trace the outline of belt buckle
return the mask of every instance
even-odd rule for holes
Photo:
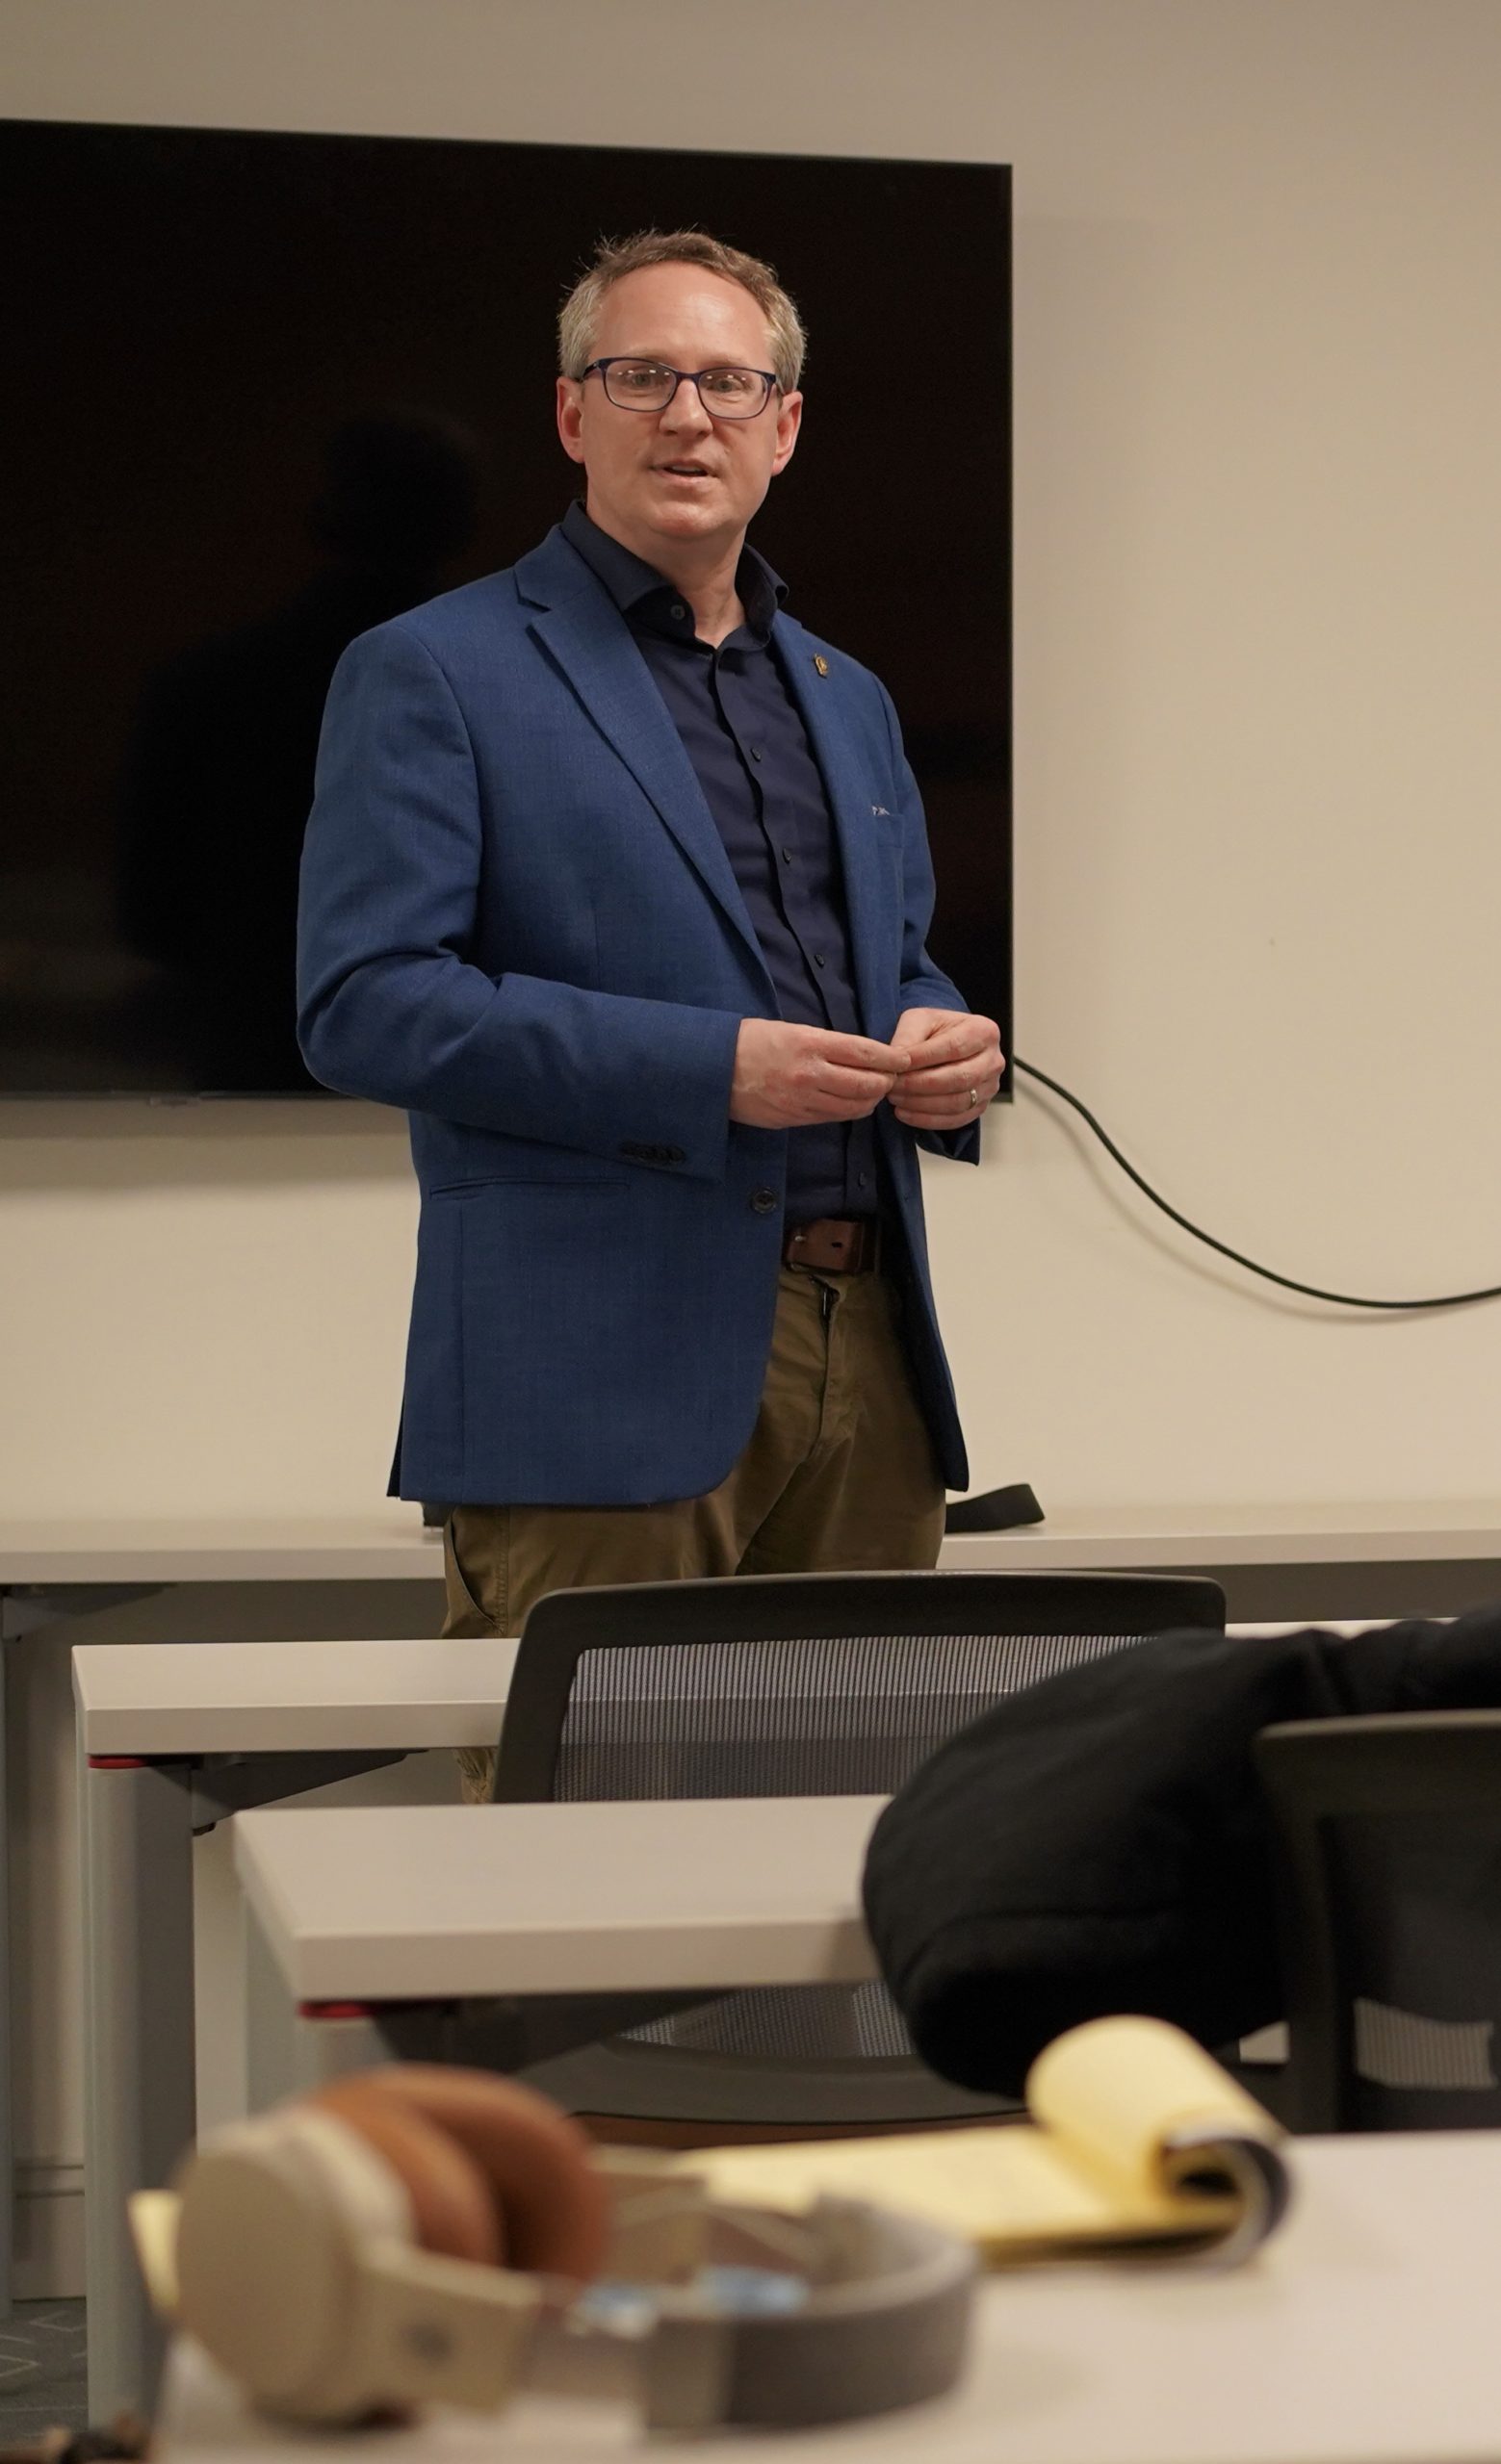
[[[876,1225],[867,1219],[816,1219],[790,1229],[784,1244],[784,1263],[816,1272],[861,1272],[870,1270],[876,1263]]]

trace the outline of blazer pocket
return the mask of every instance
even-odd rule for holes
[[[530,1170],[507,1174],[490,1174],[434,1185],[427,1194],[431,1197],[462,1196],[499,1188],[553,1189],[562,1194],[582,1190],[624,1190],[628,1185],[628,1175],[602,1170],[559,1176]]]

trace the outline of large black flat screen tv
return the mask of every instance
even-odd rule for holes
[[[291,1024],[295,886],[322,703],[336,656],[355,632],[439,590],[512,561],[562,515],[578,481],[553,432],[554,321],[561,295],[601,234],[693,224],[773,261],[811,330],[804,438],[753,531],[789,584],[789,610],[875,668],[892,687],[928,809],[940,890],[932,945],[972,1004],[1010,1025],[1010,429],[1008,171],[999,167],[11,121],[0,126],[0,310],[9,370],[0,396],[8,555],[0,797],[0,1093],[308,1093]]]

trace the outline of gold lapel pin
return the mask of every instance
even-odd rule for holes
[[[830,673],[828,663],[822,655],[815,654],[814,657],[814,665],[820,678],[826,678]]]

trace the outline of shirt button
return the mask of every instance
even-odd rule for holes
[[[775,1192],[766,1188],[759,1188],[751,1194],[750,1203],[752,1210],[763,1215],[770,1213],[776,1208],[777,1202]]]
[[[671,609],[671,614],[674,619],[681,621],[686,618],[686,608],[682,603],[674,603]]]
[[[868,1185],[869,1175],[862,1171],[857,1174],[857,1186],[864,1191]]]
[[[784,863],[790,864],[793,860],[793,850],[788,846],[784,846],[781,851]]]
[[[822,954],[815,954],[814,962],[818,968],[822,968],[827,964],[826,957]]]
[[[751,759],[759,763],[763,757],[763,750],[759,746],[753,745],[748,748]]]

